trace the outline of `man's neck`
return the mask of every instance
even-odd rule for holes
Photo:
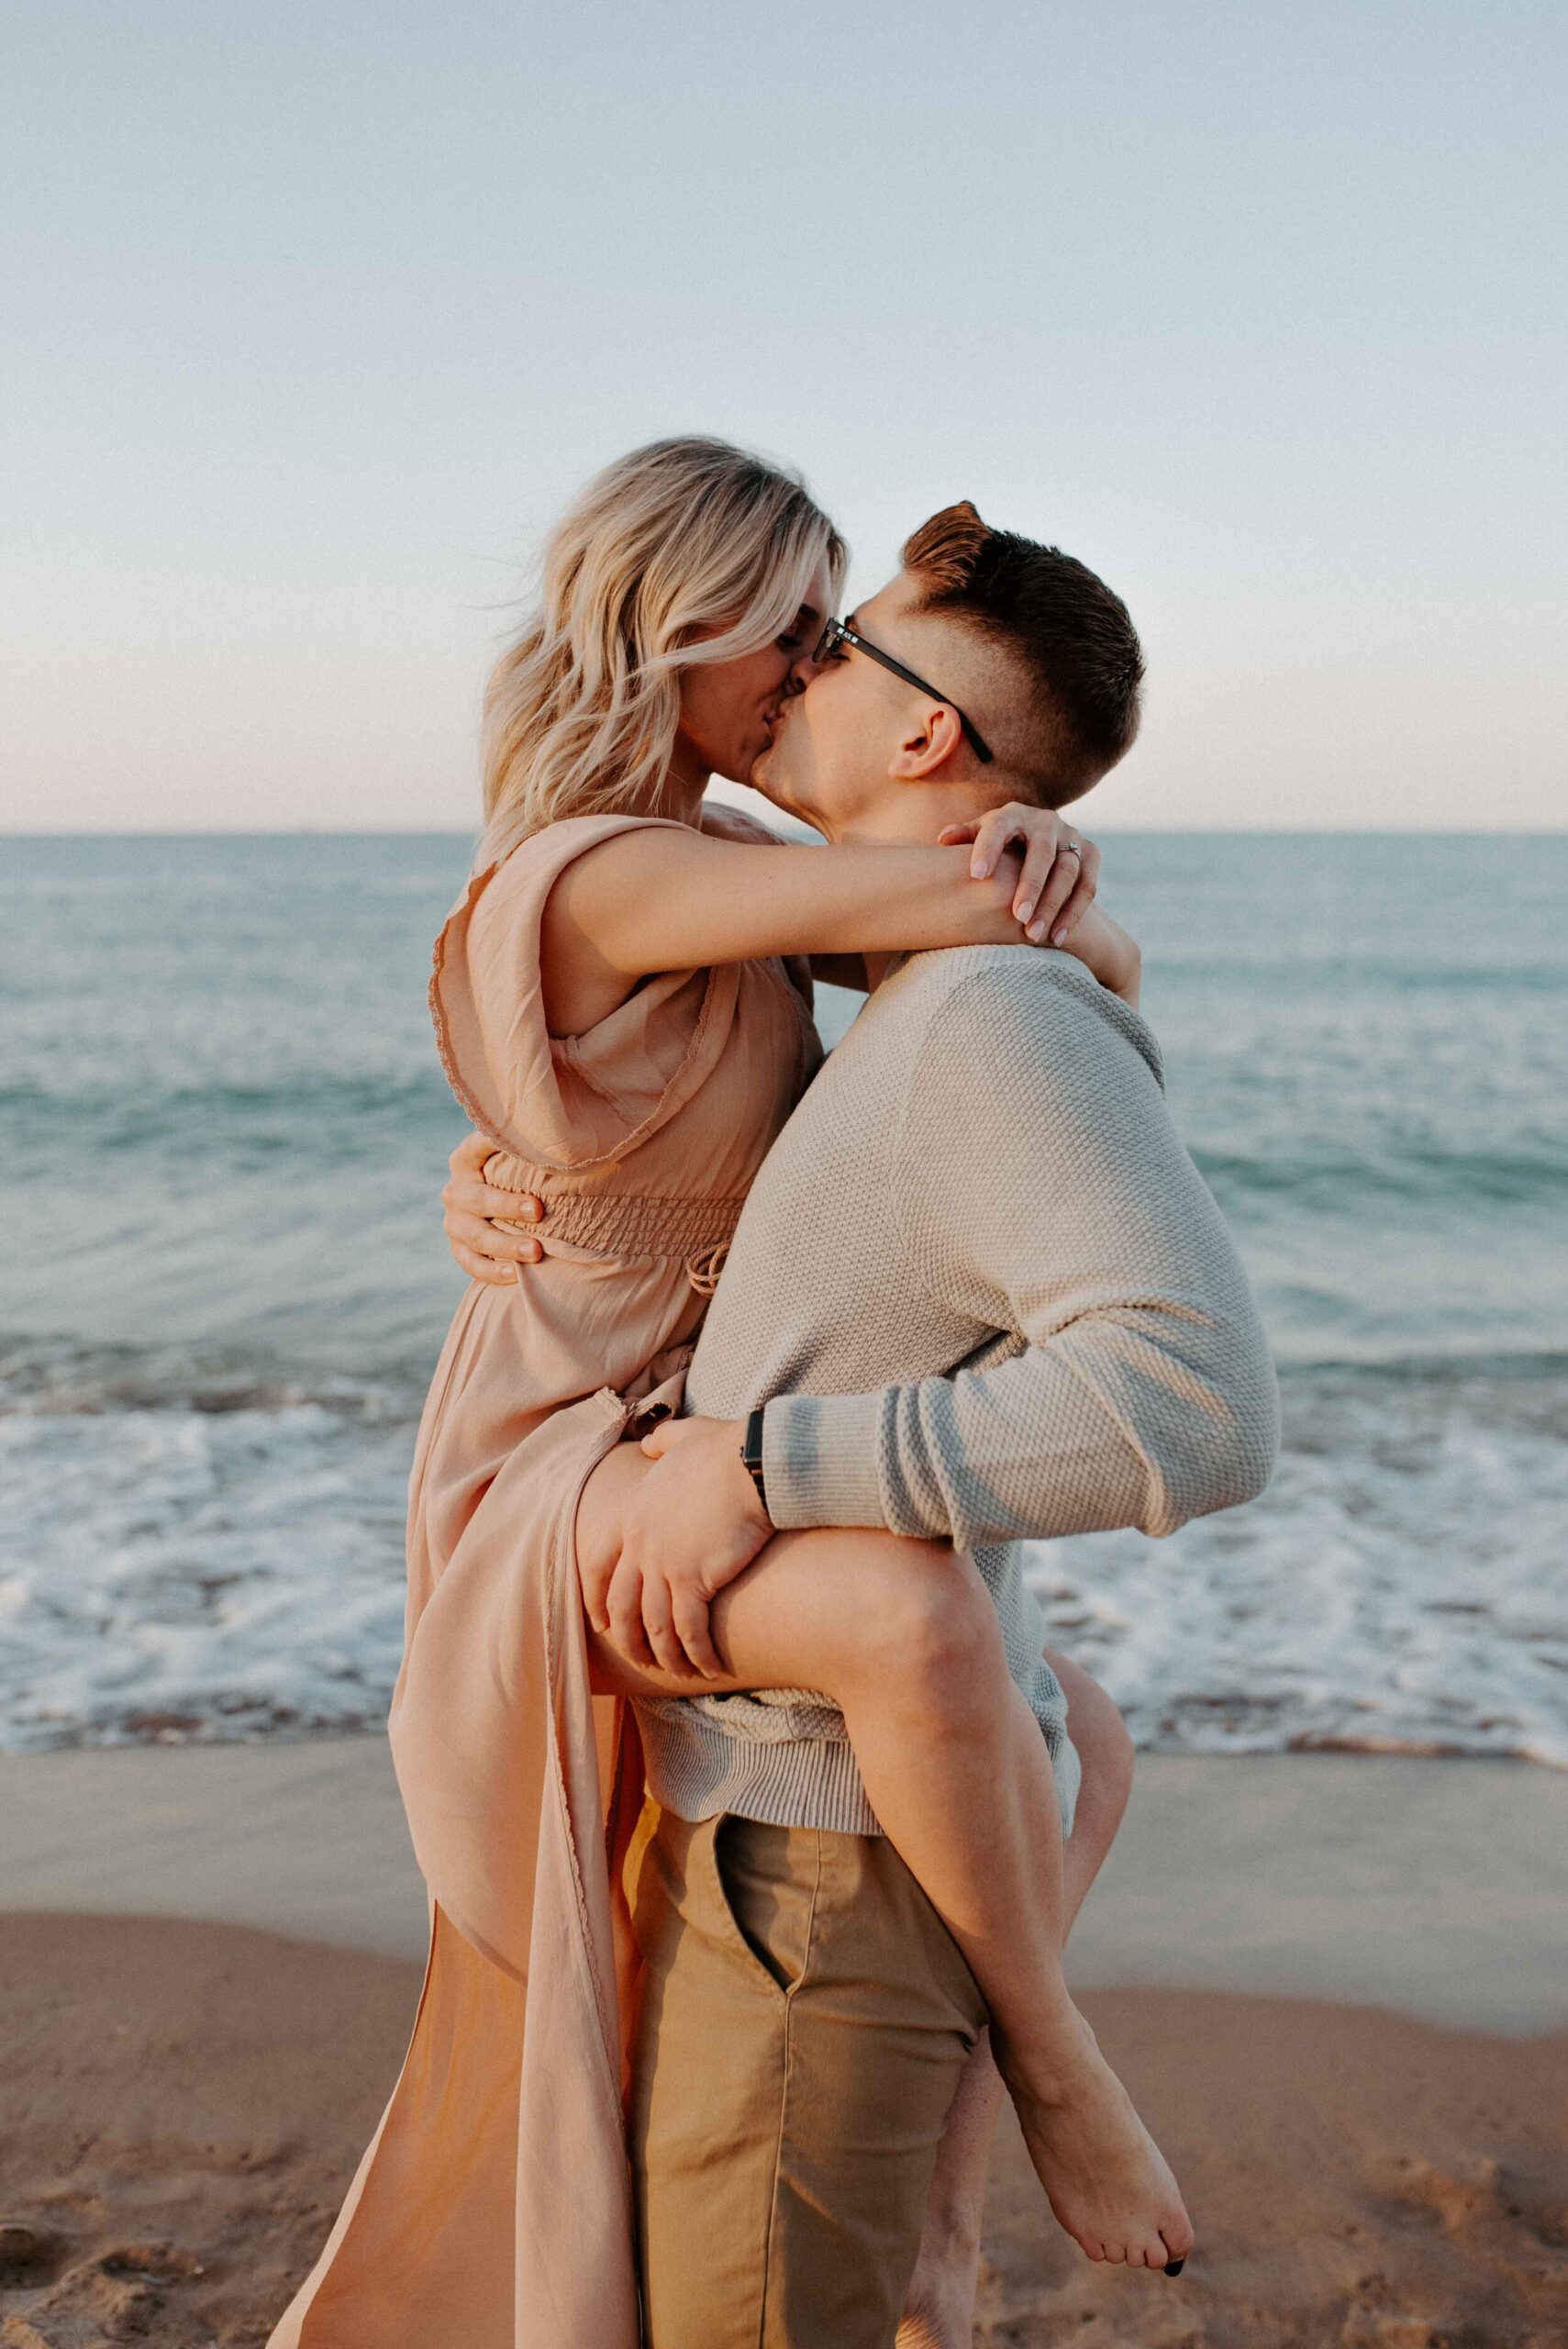
[[[831,818],[814,813],[811,819],[833,845],[936,845],[944,829],[974,821],[977,813],[973,793],[934,785],[893,787],[844,815]],[[865,956],[868,990],[874,993],[901,955],[878,952]]]
[[[895,785],[851,809],[829,815],[814,810],[808,818],[832,845],[935,845],[947,827],[973,822],[977,815],[973,794],[960,788],[948,789],[934,785]]]

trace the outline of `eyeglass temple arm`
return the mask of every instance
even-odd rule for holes
[[[952,709],[959,721],[962,734],[982,763],[993,763],[994,755],[976,729],[955,702],[880,648],[872,645],[839,622],[837,634],[917,691],[929,696]]]

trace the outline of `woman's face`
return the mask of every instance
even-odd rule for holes
[[[676,763],[702,774],[716,774],[740,783],[749,783],[755,763],[768,748],[780,710],[792,693],[799,690],[828,611],[829,580],[824,567],[785,633],[760,650],[730,662],[691,668],[683,673],[681,713],[676,749]]]

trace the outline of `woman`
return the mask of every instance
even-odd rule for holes
[[[395,1756],[433,1909],[430,1962],[408,2062],[320,2263],[273,2337],[284,2343],[635,2343],[639,2321],[623,2132],[621,2033],[636,1958],[624,1920],[623,1867],[641,1790],[614,1700],[595,1702],[576,1573],[576,1503],[593,1472],[649,1409],[668,1406],[747,1186],[818,1057],[803,992],[778,957],[1012,941],[1036,918],[1058,826],[1036,811],[1008,811],[1032,835],[1028,860],[978,884],[949,849],[795,851],[698,830],[708,774],[748,773],[836,590],[844,551],[797,483],[717,443],[672,442],[635,453],[595,482],[554,534],[539,613],[499,666],[489,695],[488,830],[478,870],[439,941],[431,1000],[453,1089],[496,1150],[491,1178],[549,1205],[550,1250],[523,1289],[475,1286],[458,1311],[425,1411],[411,1490],[407,1648],[391,1717]],[[971,1957],[1007,2043],[1051,2063],[1010,2080],[1058,2213],[1092,2252],[1160,2265],[1191,2237],[1173,2184],[1060,1987],[1060,1928],[1035,1973]],[[800,1677],[778,1635],[792,1576],[814,1574],[811,1543],[837,1542],[847,1624],[896,1549],[906,1582],[920,1546],[873,1534],[804,1536],[737,1583],[723,1625],[730,1672],[708,1686],[762,1687]],[[899,1756],[846,1644],[844,1676],[811,1675],[845,1709],[873,1807],[896,1813]],[[1043,1739],[1018,1745],[1005,1678],[966,1727],[991,1743],[975,1798],[1013,1770],[1051,1784]],[[942,1881],[942,1835],[986,1831],[969,1820],[908,1819],[898,1849],[928,1889]],[[1035,1913],[1042,1854],[1017,1851],[1000,1909]],[[669,1690],[682,1684],[601,1653],[602,1686]],[[1084,953],[1111,971],[1126,944],[1101,916],[1078,927]],[[951,1555],[933,1549],[917,1570],[951,1577]]]

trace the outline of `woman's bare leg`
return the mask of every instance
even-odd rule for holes
[[[986,2035],[966,2069],[938,2155],[927,2202],[919,2252],[897,2337],[896,2349],[971,2349],[986,2187],[995,2123],[1006,2093]],[[1062,1918],[1065,1936],[1108,1854],[1124,1815],[1132,1783],[1133,1748],[1123,1720],[1110,1698],[1081,1666],[1049,1648],[1045,1655],[1067,1696],[1069,1728],[1084,1773],[1073,1828],[1063,1851]]]
[[[972,1563],[943,1547],[870,1531],[781,1533],[714,1604],[714,1631],[730,1675],[709,1687],[814,1687],[831,1696],[842,1712],[870,1802],[887,1834],[963,1950],[991,2010],[995,2054],[1056,2217],[1091,2257],[1156,2266],[1189,2249],[1192,2231],[1173,2178],[1067,1994],[1061,1966],[1065,1906],[1061,1818],[1048,1752],[1025,1699],[1008,1677],[995,1611]],[[577,1520],[582,1561],[618,1549],[618,1509],[639,1468],[615,1453],[590,1482]],[[606,1642],[593,1643],[602,1681],[638,1693],[694,1694],[692,1680],[628,1666]]]

